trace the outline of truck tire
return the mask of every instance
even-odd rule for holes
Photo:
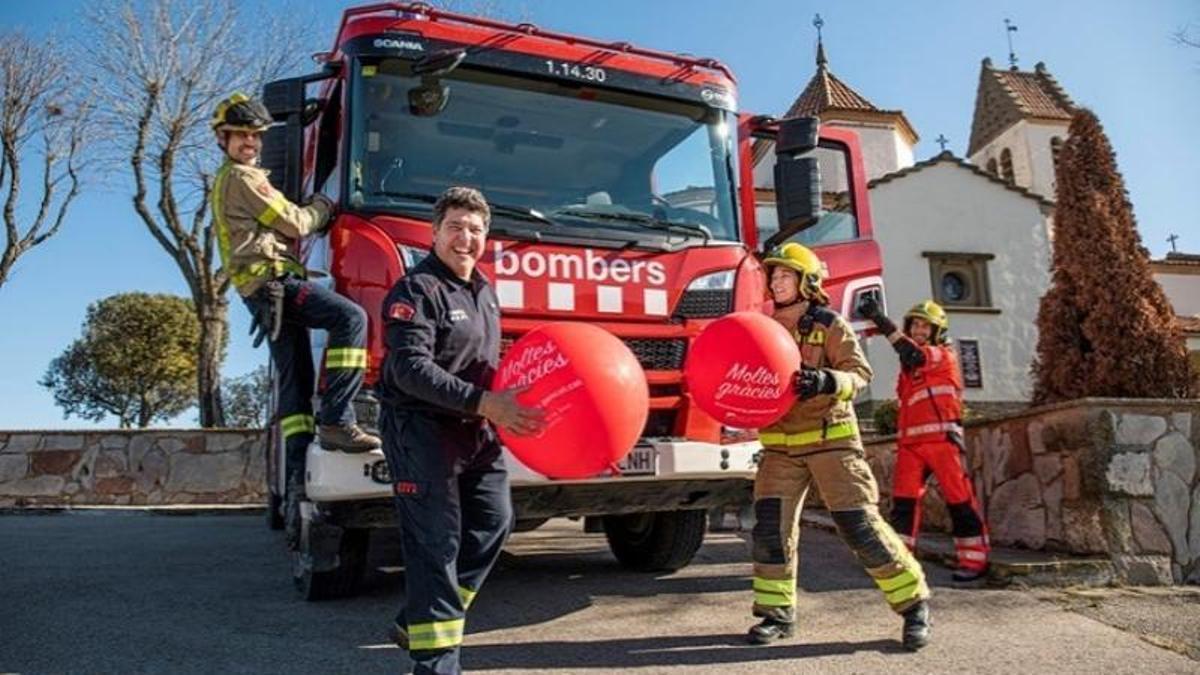
[[[603,518],[604,531],[612,553],[623,566],[634,571],[675,571],[688,565],[703,541],[706,527],[706,512],[702,510],[684,510],[607,516]]]
[[[301,598],[307,601],[331,600],[352,596],[356,591],[365,571],[369,544],[369,529],[341,528],[334,525],[307,520],[298,526],[300,531],[291,553],[293,583]]]

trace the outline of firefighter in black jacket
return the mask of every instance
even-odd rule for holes
[[[460,673],[459,656],[466,611],[502,549],[513,520],[508,478],[497,436],[489,422],[523,435],[537,433],[543,422],[543,412],[517,403],[515,389],[495,393],[488,390],[499,359],[499,308],[492,286],[474,266],[484,250],[491,211],[482,195],[472,188],[449,188],[435,204],[433,215],[433,251],[393,287],[383,305],[387,353],[381,375],[382,406],[380,420],[384,450],[393,478],[406,572],[406,606],[396,618],[391,637],[411,653],[417,673]]]

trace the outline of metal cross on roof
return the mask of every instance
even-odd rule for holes
[[[1167,239],[1171,246],[1173,252],[1177,252],[1176,242],[1180,237],[1176,234],[1172,233]]]
[[[1006,28],[1006,36],[1008,41],[1009,51],[1009,62],[1011,70],[1017,70],[1017,66],[1018,60],[1014,51],[1012,39],[1012,34],[1018,30],[1018,27],[1005,17],[1004,21]]]
[[[818,13],[814,15],[814,20],[813,18],[812,25],[818,30],[818,40],[820,41],[822,37],[821,32],[824,24],[823,20]]]
[[[944,152],[949,141],[943,134],[939,134],[939,136],[934,140],[939,144],[941,151]]]

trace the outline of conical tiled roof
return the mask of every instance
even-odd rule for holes
[[[823,119],[841,119],[849,121],[873,118],[895,122],[911,137],[911,142],[915,144],[919,136],[900,110],[882,110],[829,71],[823,43],[818,42],[816,72],[803,91],[789,108],[783,117],[817,116]]]
[[[971,134],[967,156],[971,156],[1018,121],[1025,119],[1058,120],[1069,122],[1076,106],[1063,89],[1048,71],[1044,63],[1039,62],[1033,71],[1003,70],[993,69],[991,59],[985,58],[982,63]]]

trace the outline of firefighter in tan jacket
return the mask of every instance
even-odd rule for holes
[[[892,609],[904,617],[902,643],[915,651],[929,642],[928,588],[921,567],[877,511],[878,487],[864,456],[852,400],[867,385],[873,373],[847,320],[828,307],[828,298],[821,288],[822,263],[813,252],[798,243],[787,243],[772,251],[764,261],[775,306],[774,319],[790,331],[800,346],[802,364],[795,376],[796,403],[781,420],[759,431],[764,450],[754,485],[756,523],[752,533],[754,569],[754,615],[763,621],[750,629],[748,640],[761,645],[794,634],[800,514],[810,485],[816,484],[843,540],[877,584]]]
[[[307,206],[294,205],[269,183],[267,172],[258,166],[263,133],[272,123],[271,115],[261,103],[237,92],[219,104],[210,124],[227,159],[216,174],[210,200],[223,267],[254,317],[260,337],[270,334],[270,349],[279,384],[277,414],[286,450],[286,473],[290,490],[303,494],[305,453],[318,429],[322,449],[359,453],[380,446],[378,438],[359,429],[351,403],[361,387],[367,363],[366,338],[367,319],[364,310],[346,297],[308,280],[299,256],[299,241],[306,236],[322,232],[330,220],[333,204],[320,193]],[[312,407],[315,379],[308,329],[328,330],[329,337],[324,361],[326,385],[316,418]]]

